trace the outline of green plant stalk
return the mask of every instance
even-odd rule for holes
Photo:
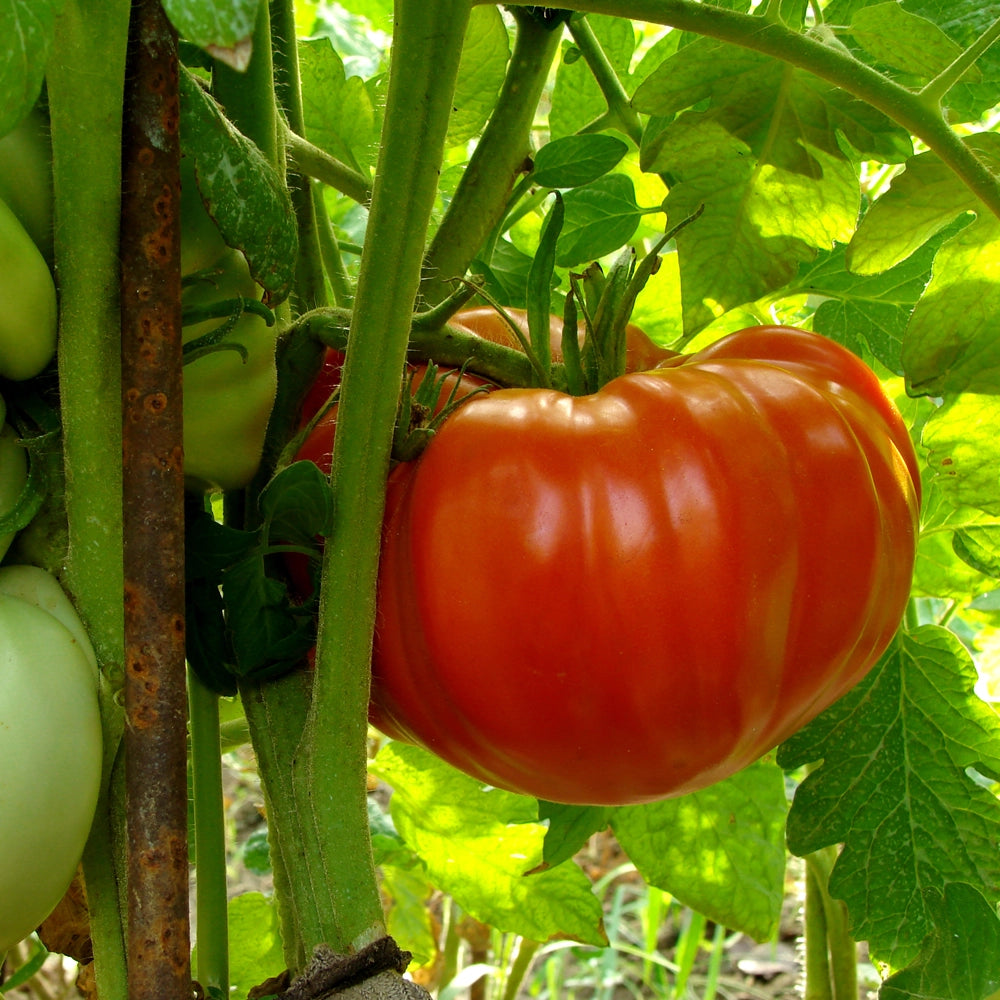
[[[807,863],[805,875],[804,930],[804,1000],[832,1000],[832,991],[825,910],[823,903],[823,890],[818,881],[817,874],[813,867]]]
[[[321,850],[303,862],[329,883],[334,906],[332,920],[303,934],[308,951],[323,942],[340,953],[361,947],[385,934],[370,845],[366,798],[367,708],[377,569],[386,479],[411,317],[417,294],[426,235],[434,204],[463,40],[471,8],[467,0],[396,0],[393,49],[381,147],[350,335],[351,348],[344,369],[331,478],[336,493],[337,517],[325,547],[313,697],[301,750],[292,767],[297,800],[314,829]],[[298,868],[289,870],[296,899],[309,890],[309,871]]]
[[[353,304],[354,291],[332,223],[327,212],[322,188],[312,186],[312,193],[319,245],[325,271],[331,286],[335,304],[340,307],[349,309]]]
[[[837,847],[831,846],[809,855],[805,860],[815,877],[816,886],[820,894],[826,925],[826,937],[829,956],[833,1000],[853,1000],[858,996],[857,977],[857,946],[849,932],[849,920],[846,904],[829,895],[829,879],[838,855]]]
[[[294,132],[288,132],[286,141],[290,167],[300,173],[325,183],[361,204],[367,204],[371,197],[371,185],[365,176]]]
[[[871,105],[924,142],[996,216],[1000,218],[1000,182],[966,146],[941,115],[937,107],[929,105],[923,97],[895,83],[842,50],[826,45],[816,37],[791,30],[782,24],[770,22],[756,15],[738,13],[692,0],[565,0],[560,6],[576,11],[612,15],[657,23],[704,35],[757,51],[782,60],[829,82]],[[528,0],[512,0],[511,5],[524,5]]]
[[[197,978],[204,989],[215,988],[224,996],[229,995],[229,959],[225,821],[224,816],[218,696],[204,685],[193,672],[188,671],[188,687],[195,858],[197,875],[196,898],[197,932]]]
[[[713,934],[712,945],[703,993],[702,1000],[713,1000],[717,993],[723,959],[725,952],[725,928],[720,924],[716,924]]]
[[[516,952],[507,972],[504,984],[502,1000],[516,1000],[520,992],[520,988],[530,968],[532,961],[540,946],[540,942],[520,937]]]
[[[997,20],[971,45],[966,49],[950,64],[919,91],[920,97],[937,107],[947,93],[969,70],[990,46],[1000,39],[1000,20]]]
[[[515,43],[505,78],[489,121],[478,141],[453,197],[429,246],[425,261],[425,274],[421,289],[422,298],[432,306],[447,297],[453,289],[451,281],[463,275],[491,232],[506,214],[511,189],[517,176],[528,164],[531,131],[538,104],[562,35],[561,30],[553,30],[516,11]]]
[[[59,368],[69,546],[62,578],[85,624],[102,666],[101,709],[104,738],[104,774],[101,799],[84,860],[90,906],[98,988],[103,996],[115,999],[126,996],[127,970],[119,888],[125,879],[121,860],[113,846],[122,817],[108,806],[111,774],[123,730],[123,714],[117,699],[123,680],[123,582],[121,450],[120,333],[118,273],[121,176],[121,128],[125,62],[130,8],[129,0],[67,0],[56,23],[53,49],[47,72],[52,141],[55,209],[55,252],[60,294]]]
[[[569,30],[577,47],[587,63],[607,103],[611,123],[618,126],[638,148],[641,144],[642,128],[637,113],[631,108],[629,96],[589,23],[584,19],[569,22]]]
[[[271,45],[269,11],[267,2],[260,2],[252,41],[252,56],[244,73],[216,60],[213,69],[213,92],[224,108],[227,117],[249,138],[255,142],[265,157],[273,165],[283,168],[279,120],[274,90],[274,69]]]

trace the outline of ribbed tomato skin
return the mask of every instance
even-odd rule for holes
[[[810,720],[862,679],[891,640],[909,597],[920,502],[917,463],[905,426],[875,377],[852,353],[817,335],[787,328],[755,328],[649,372],[624,375],[592,395],[576,398],[545,390],[503,390],[468,401],[447,420],[418,462],[398,467],[390,482],[380,576],[373,671],[372,720],[390,734],[422,745],[486,783],[556,801],[617,806],[696,791],[743,768]]]

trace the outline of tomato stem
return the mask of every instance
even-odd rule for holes
[[[807,893],[811,885],[818,897],[823,917],[826,934],[823,946],[828,951],[828,958],[832,1000],[854,1000],[857,996],[857,946],[849,932],[849,919],[846,903],[829,895],[829,879],[839,854],[836,846],[831,846],[806,856],[805,861],[811,881],[807,881]]]
[[[67,0],[56,23],[53,51],[46,71],[52,139],[55,210],[55,255],[60,290],[59,369],[69,547],[62,579],[84,621],[102,667],[101,706],[105,745],[102,795],[84,857],[98,988],[105,997],[126,996],[127,967],[119,888],[125,879],[120,857],[114,846],[121,816],[108,803],[112,767],[123,730],[123,715],[115,694],[120,690],[123,660],[122,553],[120,342],[117,272],[121,183],[121,118],[130,2],[123,0]]]
[[[204,685],[193,672],[188,672],[191,772],[197,880],[196,912],[198,933],[197,950],[197,979],[206,990],[212,988],[226,997],[229,993],[228,916],[225,828],[223,801],[219,710],[219,697]]]

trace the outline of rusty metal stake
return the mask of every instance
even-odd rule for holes
[[[122,348],[126,702],[126,800],[128,843],[128,983],[130,1000],[168,1000],[191,997],[187,827],[182,424],[181,372],[179,118],[176,38],[158,0],[133,0],[123,138],[122,269]]]

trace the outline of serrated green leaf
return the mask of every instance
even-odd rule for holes
[[[771,938],[779,923],[784,892],[785,851],[784,825],[787,809],[783,776],[772,760],[765,758],[726,780],[686,796],[645,805],[617,808],[611,814],[611,825],[622,847],[648,883],[667,891],[688,906],[731,929],[738,929],[761,941]]]
[[[53,38],[55,20],[63,5],[63,0],[0,0],[0,136],[6,135],[26,116],[38,99]]]
[[[503,82],[510,53],[508,34],[498,7],[490,5],[474,7],[467,27],[457,78],[452,112],[448,122],[447,143],[450,146],[463,144],[478,136],[493,110],[497,95]]]
[[[288,192],[281,178],[252,142],[240,133],[226,120],[218,106],[182,65],[180,73],[181,132],[185,155],[193,157],[199,194],[228,245],[240,250],[246,258],[255,281],[265,289],[269,304],[273,306],[288,296],[294,276],[298,252],[298,238],[295,217]]]
[[[889,977],[879,989],[878,1000],[994,1000],[1000,992],[1000,923],[995,910],[974,887],[964,883],[949,883],[942,889],[930,887],[924,892],[924,903],[932,918],[934,928],[923,944],[919,956],[912,965]]]
[[[830,880],[830,893],[848,904],[854,937],[868,941],[874,955],[897,968],[913,960],[933,923],[923,891],[950,881],[966,881],[987,891],[993,903],[1000,897],[1000,857],[994,848],[1000,832],[1000,804],[991,792],[965,774],[969,767],[992,776],[1000,774],[1000,723],[995,712],[973,694],[978,674],[966,650],[952,633],[933,625],[899,636],[864,682],[779,748],[778,763],[788,769],[823,760],[797,789],[787,824],[788,845],[794,854],[804,855],[838,842],[845,845]]]
[[[803,267],[792,285],[793,290],[809,294],[813,299],[822,298],[812,320],[813,329],[846,346],[870,363],[874,358],[895,374],[902,374],[901,350],[903,338],[913,307],[923,293],[930,276],[937,241],[932,241],[895,267],[876,275],[860,277],[849,272],[846,265],[844,245],[839,244],[831,251],[821,251],[814,262]]]
[[[634,184],[626,174],[614,173],[602,177],[588,185],[570,190],[564,195],[565,218],[557,249],[556,262],[561,267],[573,267],[596,260],[626,245],[635,232],[643,212],[636,203]]]
[[[722,313],[782,288],[817,251],[851,239],[859,210],[860,190],[856,170],[838,136],[842,137],[861,154],[885,160],[901,159],[909,149],[909,138],[881,114],[802,71],[761,54],[708,39],[698,39],[664,62],[638,89],[633,102],[639,111],[664,117],[665,125],[649,132],[641,151],[642,169],[662,174],[669,188],[667,207],[670,219],[687,217],[703,206],[703,217],[678,236],[685,331],[689,338]]]
[[[453,897],[466,912],[500,931],[516,933],[539,942],[560,935],[593,944],[605,944],[600,905],[581,869],[569,864],[524,877],[542,861],[544,828],[537,820],[536,800],[486,786],[454,769],[426,751],[394,741],[380,749],[371,769],[394,788],[390,804],[394,824],[405,841],[424,861],[430,882]]]
[[[948,37],[936,24],[905,9],[895,0],[886,1],[861,8],[852,19],[849,33],[879,62],[922,79],[930,79],[949,65],[962,51],[962,47]],[[973,66],[967,78],[969,82],[978,81],[982,75]]]
[[[922,432],[922,444],[927,450],[926,464],[933,474],[935,482],[953,505],[977,508],[993,515],[1000,515],[1000,441],[995,430],[1000,424],[1000,400],[997,396],[963,393],[940,407],[927,422]]]
[[[1000,339],[996,336],[1000,321],[1000,287],[996,280],[996,261],[1000,252],[1000,219],[985,213],[942,245],[934,258],[933,275],[923,296],[914,308],[902,345],[901,359],[910,392],[935,396],[959,392],[1000,393]]]
[[[908,158],[903,171],[892,180],[889,190],[873,204],[860,224],[847,251],[847,266],[856,274],[872,274],[889,269],[909,256],[965,212],[984,212],[983,207],[959,179],[935,154],[927,152]],[[964,142],[991,170],[1000,173],[1000,135],[993,133],[978,133],[964,138]]]
[[[607,110],[607,102],[588,65],[568,40],[564,45],[554,81],[549,119],[550,132],[553,139],[576,134],[605,114]],[[629,91],[629,68],[635,48],[635,30],[630,21],[624,18],[591,14],[586,18],[612,68]]]
[[[612,136],[596,134],[592,135],[568,136],[543,145],[535,156],[531,179],[533,183],[541,187],[564,189],[578,187],[596,180],[611,170],[621,161],[628,148],[624,142]]]
[[[164,9],[180,36],[238,69],[244,69],[252,54],[247,44],[251,38],[261,0],[163,0]],[[235,57],[239,44],[243,43],[243,56]]]
[[[368,172],[374,165],[378,140],[377,117],[370,90],[360,77],[347,75],[343,61],[327,37],[300,40],[299,53],[303,108],[307,138],[321,149],[359,171]]]

